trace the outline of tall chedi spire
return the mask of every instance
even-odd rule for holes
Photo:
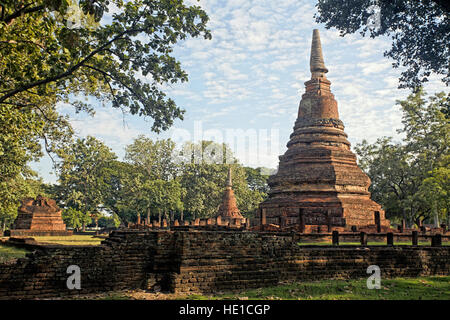
[[[323,57],[321,44],[319,30],[314,28],[313,35],[311,47],[310,66],[310,70],[312,74],[312,78],[317,78],[324,77],[328,70],[325,66]]]
[[[232,185],[232,170],[231,165],[228,169],[227,187],[230,187],[231,189]]]
[[[302,221],[306,231],[313,231],[323,227],[343,229],[371,226],[375,223],[375,211],[379,211],[381,226],[389,227],[389,221],[384,219],[384,213],[379,205],[370,199],[368,188],[370,184],[370,180],[357,165],[355,156],[350,149],[350,144],[344,131],[344,124],[339,118],[338,105],[330,89],[331,82],[324,75],[329,71],[325,66],[320,39],[319,31],[315,28],[312,38],[310,62],[311,79],[305,82],[305,91],[299,104],[298,115],[285,154],[279,157],[279,168],[277,173],[269,178],[268,182],[270,189],[268,198],[260,206],[260,215],[264,210],[267,223],[279,223],[283,217],[283,224],[296,224]]]

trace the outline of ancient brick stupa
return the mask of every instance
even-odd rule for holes
[[[12,229],[8,231],[10,236],[48,236],[57,235],[62,236],[71,235],[72,232],[66,230],[66,226],[63,221],[61,215],[61,209],[56,204],[55,200],[50,199],[40,196],[35,199],[31,198],[27,198],[22,201],[22,205],[18,209],[18,215],[14,223]]]
[[[227,183],[223,197],[222,203],[219,207],[218,214],[217,212],[217,217],[221,217],[220,218],[222,222],[228,222],[231,224],[241,224],[245,223],[246,219],[242,216],[238,208],[236,203],[236,199],[232,187],[232,176],[231,167],[229,167],[228,172]]]
[[[344,131],[344,123],[339,119],[337,102],[330,90],[330,82],[325,75],[328,71],[324,63],[318,29],[313,31],[310,62],[311,79],[305,83],[306,91],[303,95],[298,110],[298,116],[284,155],[279,157],[279,168],[277,173],[269,178],[268,183],[270,187],[269,198],[260,205],[261,218],[265,222],[283,225],[300,224],[305,232],[331,229],[346,230],[370,226],[375,226],[376,221],[385,230],[389,225],[379,204],[371,200],[368,190],[370,179],[357,165],[355,155],[350,149],[350,144]]]

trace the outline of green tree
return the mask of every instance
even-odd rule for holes
[[[117,215],[115,214],[114,214],[110,216],[103,216],[99,218],[98,225],[101,228],[116,228],[120,226],[121,222],[121,221]]]
[[[179,166],[175,158],[175,143],[169,139],[155,141],[140,134],[131,144],[126,147],[126,152],[125,159],[135,170],[128,181],[129,185],[128,190],[128,203],[132,204],[136,214],[152,216],[157,215],[160,221],[163,214],[166,219],[173,219],[175,212],[183,211],[183,205],[181,199],[184,192],[177,179]]]
[[[397,102],[400,106],[403,112],[402,122],[404,127],[398,131],[406,136],[404,140],[408,152],[413,155],[416,163],[427,171],[431,171],[442,158],[449,152],[450,138],[450,128],[449,121],[443,112],[444,107],[449,104],[450,94],[446,95],[442,92],[430,96],[426,100],[426,93],[420,87],[416,92],[408,96],[406,100]]]
[[[103,209],[104,209],[110,212],[116,217],[125,225],[129,222],[134,221],[136,213],[130,204],[135,200],[136,195],[129,191],[134,187],[134,179],[137,170],[135,166],[129,163],[114,160],[106,167],[105,180],[106,191],[104,193],[105,195],[103,201]]]
[[[423,1],[409,0],[319,0],[316,6],[319,13],[315,15],[316,21],[320,23],[325,23],[326,28],[335,28],[339,30],[342,36],[360,31],[362,36],[368,35],[373,38],[380,36],[388,36],[392,38],[392,48],[383,54],[394,60],[393,66],[396,68],[402,66],[405,70],[401,73],[400,82],[400,88],[406,87],[416,89],[424,82],[428,81],[428,77],[433,73],[443,76],[443,80],[446,84],[450,83],[449,69],[450,59],[448,47],[450,40],[450,25],[449,18],[450,6],[444,1],[423,0]],[[379,25],[374,25],[374,19],[379,19]]]
[[[90,136],[84,139],[78,139],[69,147],[60,151],[59,154],[62,160],[58,167],[59,173],[59,200],[67,208],[71,208],[83,212],[83,214],[90,215],[98,212],[105,201],[105,194],[108,189],[108,169],[112,162],[116,159],[116,155],[105,145],[100,141]]]
[[[125,148],[126,151],[125,160],[134,165],[138,170],[142,170],[148,179],[158,179],[168,181],[176,177],[178,168],[175,158],[174,150],[175,148],[175,143],[169,139],[165,140],[157,140],[155,141],[142,135],[141,135]]]
[[[186,209],[186,217],[193,219],[211,217],[216,213],[221,200],[224,188],[224,184],[226,180],[225,166],[221,164],[185,164],[183,168],[182,174],[180,178],[181,184],[185,189],[186,193],[183,202]]]
[[[404,127],[397,131],[404,135],[403,143],[394,143],[392,138],[380,138],[373,144],[368,144],[366,140],[359,144],[355,148],[361,168],[368,174],[372,181],[371,190],[374,200],[382,204],[389,218],[405,218],[409,224],[414,222],[419,225],[420,221],[434,219],[436,224],[447,211],[447,203],[443,200],[447,191],[446,178],[449,153],[449,136],[450,124],[442,111],[448,102],[448,96],[441,92],[425,99],[426,94],[420,87],[416,92],[408,96],[406,100],[397,102],[403,110],[402,122]]]
[[[162,180],[147,181],[145,185],[147,191],[146,193],[148,201],[148,205],[147,209],[150,208],[150,212],[157,213],[158,219],[160,222],[163,217],[168,220],[174,220],[175,213],[183,211],[183,204],[181,200],[185,192],[185,191],[177,180],[166,181]]]
[[[110,101],[113,107],[127,109],[130,113],[153,118],[152,131],[166,130],[176,118],[182,118],[183,111],[161,89],[161,84],[187,81],[187,74],[181,69],[180,64],[171,54],[175,43],[189,36],[212,38],[206,27],[208,15],[199,6],[186,6],[182,0],[134,0],[130,1],[114,0],[79,1],[63,0],[51,1],[47,0],[27,1],[5,0],[0,2],[0,93],[0,106],[7,105],[19,110],[23,108],[37,108],[41,101],[37,96],[54,105],[58,101],[68,101],[76,95],[88,95]],[[80,100],[75,100],[74,104],[77,110],[87,109],[87,105]],[[119,9],[108,17],[103,14],[108,12],[110,3]],[[80,17],[80,24],[72,25],[73,19]]]
[[[430,180],[430,174],[439,172],[444,173],[440,170],[440,164],[449,153],[450,135],[450,126],[445,114],[442,112],[449,103],[449,95],[446,96],[443,92],[436,94],[425,99],[426,94],[421,87],[416,92],[412,94],[404,101],[397,101],[403,111],[403,128],[398,132],[405,134],[405,147],[413,159],[410,164],[421,181],[417,185],[418,191],[415,191],[413,195],[409,197],[410,201],[422,204],[422,212],[427,211],[432,215],[436,225],[439,225],[439,217],[441,216],[439,204],[439,199],[434,196],[425,196],[424,187],[420,184],[424,184],[433,189],[439,194],[439,190],[436,190],[437,184],[431,182],[438,180],[434,179]]]
[[[419,188],[419,194],[430,203],[436,226],[439,225],[439,220],[447,217],[447,226],[450,226],[450,155],[446,155],[439,165],[430,172],[430,176],[424,180]]]
[[[4,229],[11,224],[15,217],[21,200],[26,197],[34,197],[38,195],[34,181],[36,174],[29,168],[28,163],[33,160],[38,160],[43,154],[40,143],[42,140],[46,151],[50,154],[67,144],[72,134],[72,130],[66,118],[59,116],[47,106],[42,105],[34,111],[28,108],[18,109],[11,105],[0,104],[0,215],[1,229]]]
[[[419,205],[417,197],[411,197],[417,193],[422,177],[422,170],[418,171],[416,167],[411,167],[411,156],[406,152],[406,148],[400,144],[392,142],[392,138],[383,137],[377,140],[374,144],[370,145],[367,141],[363,140],[362,143],[356,145],[355,150],[358,156],[358,160],[361,168],[368,174],[371,179],[372,183],[369,190],[372,194],[372,199],[378,203],[382,204],[388,218],[397,222],[401,219],[405,219],[408,224],[419,219],[424,217],[424,213],[419,211]]]
[[[0,182],[0,230],[3,231],[9,227],[14,221],[17,215],[17,210],[23,199],[29,197],[34,198],[39,195],[48,196],[44,185],[40,179],[36,179],[34,172],[30,171],[26,178],[22,175],[18,175],[14,178],[6,181]]]
[[[175,215],[183,210],[183,204],[181,200],[184,194],[184,190],[177,179],[172,179],[168,181],[159,179],[150,179],[145,170],[138,166],[130,163],[116,161],[110,166],[107,180],[108,190],[105,197],[104,204],[105,208],[116,214],[121,220],[125,224],[129,222],[136,222],[138,213],[143,219],[147,214],[150,217],[156,217],[160,220],[163,215],[167,219],[173,220]],[[156,168],[158,172],[162,168]]]
[[[11,179],[15,179],[19,175],[26,177],[29,171],[27,165],[32,160],[37,161],[43,154],[40,141],[43,141],[44,149],[49,153],[50,157],[59,149],[64,146],[69,142],[73,132],[67,118],[58,115],[54,108],[48,105],[41,105],[35,109],[28,108],[16,108],[12,105],[4,104],[0,104],[0,147],[0,182],[5,182]]]
[[[259,167],[261,168],[257,168],[245,167],[245,169],[247,177],[248,187],[252,190],[256,190],[260,192],[265,194],[269,191],[269,187],[267,183],[268,177],[269,179],[269,174],[271,171],[270,169]]]
[[[69,227],[77,230],[78,231],[87,224],[89,224],[92,220],[89,214],[73,208],[69,207],[69,208],[63,210],[62,214],[62,218],[67,227]]]

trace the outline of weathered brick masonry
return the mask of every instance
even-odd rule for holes
[[[450,275],[450,247],[377,246],[365,247],[297,246],[297,236],[292,233],[278,234],[247,232],[189,231],[116,231],[100,246],[85,247],[71,246],[55,246],[41,247],[34,253],[12,265],[0,265],[0,297],[9,299],[63,296],[112,290],[140,288],[151,288],[158,286],[165,290],[182,293],[198,292],[207,293],[222,291],[232,291],[274,285],[282,281],[367,277],[366,268],[373,263],[381,267],[382,277],[430,275]],[[68,290],[66,286],[67,275],[66,270],[69,265],[78,265],[81,269],[81,290]]]
[[[170,289],[176,292],[209,292],[241,290],[247,288],[275,285],[281,281],[308,280],[368,277],[366,271],[368,266],[374,264],[380,266],[383,277],[428,275],[435,274],[450,274],[450,247],[437,248],[404,246],[392,247],[383,246],[359,247],[350,246],[337,248],[329,246],[298,246],[295,234],[245,233],[215,233],[203,232],[198,234],[192,233],[184,233],[180,235],[183,251],[179,253],[180,259],[180,268],[173,275]]]
[[[72,235],[72,231],[66,230],[66,227],[61,216],[62,211],[56,204],[55,200],[39,196],[35,199],[31,198],[27,198],[23,200],[21,205],[18,209],[18,214],[13,226],[12,230],[8,230],[7,233],[10,236],[67,236]]]

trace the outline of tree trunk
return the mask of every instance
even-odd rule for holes
[[[182,209],[180,216],[180,221],[184,221],[184,213]]]
[[[151,211],[150,213],[150,208],[147,208],[147,213],[146,224],[149,225],[150,223],[150,217]]]
[[[161,223],[161,210],[159,210],[158,213],[158,221],[160,225]]]
[[[415,219],[415,223],[419,229],[420,229],[422,222],[421,224],[420,216],[419,216]]]
[[[407,229],[408,227],[408,221],[406,211],[403,207],[402,212],[403,218],[406,224]]]
[[[447,208],[447,230],[450,230],[450,208]]]
[[[438,211],[435,204],[434,206],[433,204],[433,209],[434,221],[435,227],[438,228],[440,227],[439,218]]]

